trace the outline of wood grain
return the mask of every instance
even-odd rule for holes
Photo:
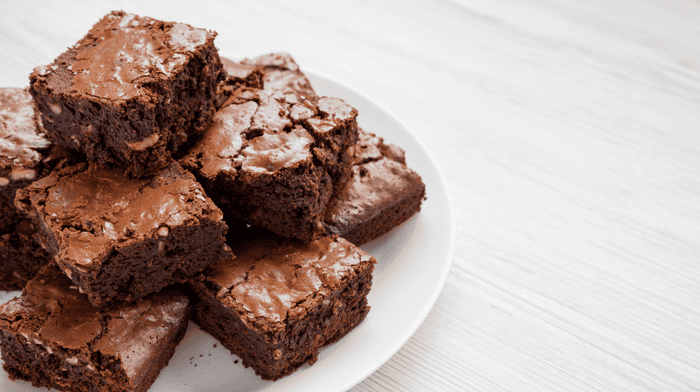
[[[224,54],[248,56],[279,50],[291,52],[300,64],[343,80],[377,100],[404,121],[431,151],[446,177],[455,208],[458,230],[452,270],[433,310],[412,339],[383,366],[352,391],[700,391],[700,2],[687,0],[591,1],[442,0],[438,1],[285,2],[273,1],[210,3],[206,1],[160,3],[121,1],[107,5],[90,2],[62,2],[60,8],[47,2],[3,3],[0,7],[0,35],[7,44],[0,62],[0,85],[24,85],[31,68],[48,62],[79,37],[102,15],[115,8],[218,30],[217,43]],[[25,25],[39,26],[27,33]]]

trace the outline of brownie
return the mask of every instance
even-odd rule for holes
[[[262,55],[251,59],[245,59],[241,61],[240,66],[254,67],[261,70],[262,74],[263,89],[257,93],[260,98],[265,98],[271,95],[279,92],[286,93],[295,93],[300,95],[307,99],[313,100],[319,97],[313,88],[309,80],[306,76],[300,69],[293,57],[287,53],[282,52]],[[339,153],[338,158],[339,162],[338,167],[342,168],[340,172],[334,176],[334,188],[340,188],[349,177],[353,158],[351,150],[349,153]]]
[[[170,288],[131,304],[123,304],[112,310],[99,310],[92,307],[84,294],[71,287],[72,283],[54,264],[43,269],[37,277],[29,282],[21,295],[0,307],[0,346],[2,350],[3,367],[11,379],[29,380],[34,386],[51,388],[62,391],[146,391],[169,361],[186,330],[190,311],[189,298],[180,291]]]
[[[14,202],[17,190],[48,174],[53,167],[64,160],[70,159],[70,154],[66,151],[51,145],[45,134],[36,106],[27,88],[0,88],[0,290],[9,291],[21,289],[27,281],[33,277],[43,265],[50,261],[51,256],[34,237],[35,227],[26,214],[16,208]]]
[[[355,149],[355,157],[352,176],[345,186],[330,199],[325,211],[324,225],[327,234],[341,236],[358,246],[375,239],[405,221],[419,211],[425,196],[425,186],[420,176],[406,165],[404,151],[398,146],[384,143],[383,139],[373,134],[360,129],[358,143]]]
[[[296,93],[276,92],[268,96],[238,97],[238,100],[230,100],[216,113],[213,123],[180,162],[195,174],[221,208],[243,219],[249,224],[266,228],[282,236],[310,241],[324,234],[323,211],[335,188],[344,183],[350,175],[353,149],[357,139],[357,111],[339,98],[321,97],[306,97]]]
[[[263,80],[264,76],[261,68],[254,65],[242,64],[243,63],[233,61],[227,58],[221,57],[222,63],[227,76],[217,87],[217,97],[216,105],[217,109],[224,105],[227,99],[231,98],[236,102],[241,103],[255,96],[259,90],[263,89]]]
[[[43,266],[49,263],[52,259],[52,255],[40,245],[40,243],[33,237],[36,230],[35,224],[30,219],[24,219],[9,227],[5,233],[0,233],[0,290],[7,291],[21,290],[27,282],[35,276]]]
[[[369,311],[366,297],[371,288],[375,258],[340,237],[325,237],[310,243],[304,243],[294,240],[264,236],[246,241],[233,248],[236,256],[214,265],[189,281],[195,295],[193,302],[193,320],[204,330],[219,340],[222,345],[241,358],[243,364],[253,369],[264,380],[275,380],[290,374],[306,363],[313,364],[321,347],[336,342],[361,322]]]
[[[224,238],[227,229],[221,210],[210,200],[194,177],[174,161],[155,175],[138,179],[129,179],[117,168],[91,167],[84,163],[63,167],[18,192],[17,205],[29,213],[40,223],[39,236],[43,246],[49,250],[63,271],[85,293],[93,307],[110,307],[113,303],[133,301],[173,283],[183,281],[213,263],[231,255]]]
[[[258,102],[278,93],[288,94],[292,93],[300,95],[304,99],[313,101],[319,98],[305,74],[301,72],[299,66],[289,53],[272,53],[249,59],[245,59],[238,63],[226,59],[227,69],[242,76],[248,76],[244,82],[240,76],[236,85],[248,87],[244,89],[239,88],[236,92],[242,92],[243,97],[250,97],[250,90],[255,91]],[[332,174],[335,187],[340,187],[349,177],[353,155],[351,150],[338,152],[337,173]],[[262,72],[262,89],[249,88],[258,86],[258,72]],[[234,93],[231,100],[240,103],[242,97]],[[345,148],[353,146],[357,138],[339,148]],[[255,74],[255,78],[250,77]],[[250,82],[255,79],[255,83]]]
[[[287,53],[271,53],[251,59],[245,59],[240,62],[244,66],[253,66],[259,68],[263,73],[263,97],[268,96],[276,92],[291,93],[289,92],[297,93],[306,97],[312,97],[317,95],[311,85],[307,77],[301,71],[298,65],[291,55]]]
[[[94,25],[87,35],[48,65],[37,67],[30,76],[30,91],[37,103],[49,139],[59,145],[84,152],[89,160],[103,166],[114,164],[123,165],[131,176],[139,177],[166,166],[172,153],[178,150],[188,137],[203,130],[214,114],[216,89],[225,74],[214,43],[215,33],[180,23],[166,22],[116,11],[107,15]]]
[[[23,218],[22,214],[15,208],[14,201],[17,189],[27,186],[45,173],[47,167],[43,162],[47,155],[51,144],[45,135],[42,125],[31,96],[26,88],[0,88],[0,234],[7,232]]]

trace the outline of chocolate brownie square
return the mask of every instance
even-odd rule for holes
[[[425,197],[425,186],[420,176],[406,165],[404,151],[398,146],[384,143],[383,139],[373,134],[360,129],[358,143],[355,149],[355,159],[352,176],[345,186],[335,193],[327,205],[325,212],[324,225],[327,234],[341,236],[358,246],[374,239],[394,228],[418,212]]]
[[[36,230],[35,224],[30,219],[24,219],[9,227],[5,233],[0,233],[0,290],[7,291],[21,290],[27,282],[35,276],[43,266],[49,263],[52,259],[52,255],[45,249],[40,244],[34,237]]]
[[[371,288],[373,270],[376,259],[340,237],[325,237],[310,243],[264,236],[246,241],[233,249],[236,256],[214,265],[189,281],[195,294],[193,319],[201,328],[216,338],[235,355],[239,356],[246,367],[252,367],[259,376],[266,380],[275,380],[290,374],[306,363],[314,364],[320,348],[337,341],[359,324],[369,311],[366,297]]]
[[[16,204],[35,218],[40,224],[39,236],[42,243],[55,257],[56,262],[71,280],[85,293],[93,307],[107,307],[116,302],[130,302],[157,291],[172,283],[183,281],[209,265],[231,255],[224,238],[227,229],[221,210],[210,200],[194,177],[174,161],[153,176],[136,179],[127,178],[120,169],[90,167],[85,163],[63,167],[18,192]]]
[[[116,11],[107,15],[94,25],[84,38],[61,55],[50,65],[37,67],[30,76],[30,91],[37,103],[49,138],[58,145],[84,152],[90,161],[100,165],[117,164],[126,166],[128,174],[139,177],[166,166],[172,153],[178,150],[188,137],[203,130],[215,112],[214,104],[217,85],[224,77],[224,71],[214,43],[215,33],[180,23],[166,22]]]
[[[264,98],[256,96],[248,100],[229,102],[217,112],[211,125],[180,162],[194,173],[220,207],[254,225],[268,229],[280,235],[310,241],[323,235],[323,211],[335,187],[347,180],[350,173],[353,148],[357,139],[357,111],[339,98],[319,97],[306,98],[298,94],[277,92]]]
[[[102,311],[92,307],[84,294],[71,287],[72,283],[55,265],[49,265],[34,279],[28,283],[22,295],[0,306],[0,347],[2,351],[3,366],[10,378],[30,381],[34,386],[51,388],[62,391],[115,391],[124,392],[147,391],[172,356],[177,345],[184,335],[189,320],[190,306],[188,297],[180,291],[170,288],[147,297],[133,304],[123,304],[112,310]]]
[[[42,125],[31,96],[26,88],[0,88],[0,233],[8,232],[10,227],[16,225],[23,217],[14,204],[17,189],[28,185],[45,174],[47,168],[43,161],[48,154],[51,143],[46,137]]]

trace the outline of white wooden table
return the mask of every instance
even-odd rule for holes
[[[251,56],[276,51],[291,52],[300,64],[342,80],[377,100],[404,121],[431,152],[444,174],[456,208],[457,240],[452,269],[435,307],[410,341],[380,369],[356,386],[352,391],[700,391],[700,2],[696,0],[544,0],[331,2],[237,1],[140,2],[122,1],[106,4],[81,1],[56,3],[28,1],[19,4],[6,0],[0,4],[0,85],[25,85],[30,69],[49,62],[112,8],[218,30],[217,45],[233,55]]]

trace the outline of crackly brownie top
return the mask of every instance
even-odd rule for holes
[[[237,80],[241,82],[246,80],[251,77],[255,77],[256,70],[259,71],[258,67],[234,61],[224,57],[221,57],[222,64],[227,73],[227,78],[231,80]],[[261,80],[259,86],[262,87],[262,82]],[[262,75],[261,71],[258,75]]]
[[[163,339],[188,320],[188,296],[172,289],[167,289],[159,293],[148,296],[136,303],[120,306],[109,311],[101,311],[91,306],[86,295],[71,287],[73,283],[54,265],[49,265],[42,270],[39,275],[28,283],[21,296],[0,306],[0,328],[14,331],[23,335],[37,345],[43,345],[51,352],[66,350],[67,361],[84,361],[90,361],[90,351],[120,359],[122,366],[133,385],[138,385],[152,361],[160,352]]]
[[[97,263],[113,249],[128,245],[136,241],[167,236],[171,229],[188,224],[195,224],[204,218],[217,222],[222,221],[222,213],[205,194],[192,175],[184,170],[175,161],[156,175],[139,179],[126,178],[122,170],[111,168],[89,168],[85,163],[63,168],[38,181],[21,191],[20,206],[26,210],[30,210],[29,201],[36,208],[44,221],[58,237],[61,258],[77,266],[87,266]]]
[[[264,74],[263,81],[264,88],[260,96],[265,97],[277,92],[287,93],[292,92],[308,97],[317,96],[308,79],[301,71],[298,65],[289,53],[271,53],[251,59],[244,59],[241,63],[242,65],[255,66],[261,68]]]
[[[226,105],[217,112],[212,123],[199,140],[182,160],[184,166],[196,170],[208,180],[213,180],[221,173],[228,173],[234,175],[239,171],[270,174],[284,168],[294,168],[301,162],[307,162],[315,157],[321,159],[320,150],[314,148],[315,137],[330,132],[341,124],[353,120],[357,115],[357,111],[339,98],[324,97],[312,100],[295,93],[276,93],[258,101],[254,100]]]
[[[421,177],[414,171],[406,166],[405,159],[405,152],[400,147],[385,143],[382,138],[360,129],[358,143],[355,149],[355,156],[352,176],[345,186],[330,199],[325,210],[325,226],[328,234],[344,235],[343,231],[356,224],[368,221],[386,209],[396,204],[398,199],[406,195],[412,195],[424,187]]]
[[[43,128],[31,96],[25,88],[0,88],[0,186],[6,186],[10,180],[34,180],[38,174],[37,168],[43,158],[42,154],[49,148],[50,142],[45,136]],[[6,174],[9,178],[1,176]]]
[[[182,23],[166,22],[113,10],[94,25],[87,35],[49,66],[41,66],[34,70],[32,77],[46,77],[49,85],[58,91],[66,93],[91,96],[108,100],[130,99],[140,94],[141,90],[148,89],[149,84],[170,76],[180,71],[197,49],[207,44],[211,45],[216,33],[192,27]]]
[[[241,103],[255,98],[263,87],[263,74],[261,69],[254,65],[244,64],[221,57],[222,64],[227,76],[224,80],[219,83],[217,87],[217,93],[215,101],[215,107],[219,108],[232,102]]]
[[[284,322],[287,317],[292,317],[297,306],[307,300],[314,299],[318,300],[334,291],[341,280],[353,273],[355,265],[375,261],[370,255],[342,238],[326,237],[306,244],[290,240],[281,240],[269,237],[245,242],[234,250],[236,257],[215,265],[204,272],[205,277],[220,288],[219,297],[226,296],[231,301],[242,306],[250,319],[261,318],[274,322]]]
[[[402,164],[405,164],[405,151],[396,145],[384,143],[383,138],[369,132],[367,132],[360,128],[358,134],[358,141],[354,152],[355,152],[353,164],[356,165],[378,160],[383,158],[387,158]]]
[[[263,89],[263,73],[261,68],[251,64],[246,64],[233,61],[227,58],[221,57],[222,64],[227,75],[226,80],[222,83],[235,87],[236,85],[248,87],[254,89]]]

